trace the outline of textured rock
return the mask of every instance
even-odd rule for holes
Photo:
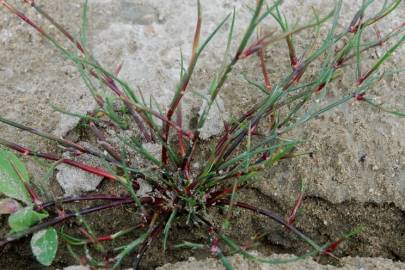
[[[315,158],[304,157],[283,162],[272,171],[265,174],[264,180],[256,186],[265,194],[285,203],[294,201],[301,179],[305,182],[307,196],[318,197],[336,203],[354,200],[359,202],[388,203],[394,203],[398,207],[405,211],[405,135],[405,120],[382,112],[358,102],[349,102],[295,130],[289,135],[306,140],[298,151],[313,151]],[[377,101],[403,110],[405,102],[405,97],[400,90],[405,87],[405,81],[398,74],[385,79],[370,93],[369,97],[376,97]],[[288,17],[294,19],[299,17],[299,10],[309,10],[311,6],[318,7],[332,5],[333,1],[312,1],[285,2],[285,9]],[[347,70],[345,75],[338,83],[334,84],[330,95],[325,98],[330,102],[343,93],[349,93],[354,86],[351,82],[355,81],[353,72]],[[402,2],[396,11],[377,25],[384,31],[388,31],[405,20],[405,6]],[[343,26],[349,23],[361,1],[344,1],[343,10],[339,24]],[[405,46],[402,46],[390,60],[384,65],[388,69],[393,69],[405,66]],[[365,67],[376,61],[374,54],[381,54],[380,48],[362,58]],[[269,53],[269,63],[283,61],[277,55],[278,48],[272,48]],[[370,13],[378,11],[382,2],[376,1],[369,7]],[[390,47],[386,43],[384,50]]]
[[[90,268],[85,266],[78,265],[74,265],[72,266],[68,266],[70,267],[63,268],[63,270],[90,270]]]
[[[20,122],[52,133],[56,135],[63,136],[77,124],[78,120],[55,112],[50,105],[54,105],[68,111],[84,114],[94,108],[94,103],[90,94],[79,79],[79,74],[69,60],[63,58],[57,50],[50,45],[30,27],[7,12],[1,6],[0,29],[0,79],[0,114],[4,117],[16,120]],[[46,9],[55,10],[55,13],[64,10],[63,16],[57,16],[60,23],[77,34],[77,24],[80,20],[80,0],[75,3],[68,3],[71,1],[42,1],[41,4],[46,4]],[[43,140],[20,132],[0,124],[0,132],[3,138],[12,139],[21,143],[36,144],[40,141],[39,146],[44,146]],[[40,23],[44,21],[31,9],[22,8],[28,16]],[[55,29],[46,26],[44,30],[54,33]],[[20,7],[22,1],[9,1]]]
[[[329,265],[325,265],[319,264],[311,259],[300,260],[295,262],[283,264],[259,264],[246,259],[239,255],[237,255],[227,258],[235,270],[317,270],[401,270],[405,269],[405,264],[400,262],[394,262],[391,260],[380,258],[345,257],[341,259],[342,267],[337,267]],[[203,260],[197,260],[193,258],[189,258],[189,260],[184,262],[180,262],[173,264],[167,264],[161,267],[156,268],[156,270],[187,270],[191,269],[196,270],[221,270],[225,269],[220,261],[212,258]],[[294,258],[289,255],[275,255],[268,258],[275,260],[279,259],[284,260]],[[86,270],[91,268],[84,266],[70,266],[63,270]]]
[[[405,164],[403,159],[405,142],[403,120],[357,104],[347,104],[306,125],[301,131],[294,134],[308,142],[302,149],[316,151],[314,160],[302,158],[283,165],[269,174],[272,180],[258,185],[264,194],[283,200],[292,201],[299,180],[304,179],[307,186],[307,195],[317,196],[335,203],[351,200],[380,203],[391,202],[405,210]],[[123,62],[120,76],[136,89],[140,89],[146,98],[153,96],[163,106],[168,104],[178,81],[180,66],[180,49],[187,61],[190,54],[196,11],[196,1],[175,0],[171,1],[126,1],[92,0],[90,4],[91,38],[93,50],[101,62],[111,69]],[[77,119],[54,113],[48,104],[55,104],[69,111],[83,113],[94,108],[90,95],[81,82],[74,66],[62,57],[31,29],[5,12],[0,22],[0,41],[3,46],[0,52],[0,74],[3,79],[0,85],[0,113],[5,116],[62,136],[77,123]],[[201,110],[202,100],[195,92],[205,95],[214,71],[219,67],[226,41],[226,24],[204,54],[197,68],[196,75],[184,100],[183,109],[186,125],[192,120],[191,116]],[[253,68],[238,67],[221,94],[224,104],[224,112],[234,117],[256,100],[255,90],[250,89],[237,73],[257,74],[254,61],[249,61],[244,64]],[[202,34],[204,38],[235,5],[237,11],[236,38],[239,38],[250,16],[245,1],[203,1],[203,23]],[[78,33],[81,1],[41,1],[45,9],[57,14],[63,11],[57,19],[74,32]],[[299,12],[314,7],[322,13],[326,13],[325,7],[333,7],[333,1],[285,1],[283,9],[290,20],[304,22],[312,16],[309,12]],[[405,103],[404,98],[397,90],[404,87],[404,83],[397,75],[382,82],[380,90],[375,92],[378,98],[399,107]],[[285,74],[287,65],[280,66],[287,58],[283,48],[276,46],[268,51],[270,76],[275,80]],[[379,28],[384,32],[405,20],[404,4],[402,2],[397,11],[379,24]],[[213,105],[213,111],[203,135],[207,138],[221,131],[222,119]],[[1,124],[2,137],[30,143],[39,141]],[[346,25],[353,15],[354,5],[359,6],[361,1],[344,1],[341,25]],[[404,66],[403,46],[387,66]],[[348,73],[333,92],[350,90],[351,85],[346,83],[352,75]],[[377,12],[381,4],[377,1],[369,9]],[[39,22],[43,21],[29,9],[27,13]],[[274,22],[267,20],[269,30],[276,29]],[[54,32],[53,28],[45,27],[47,31]],[[369,63],[375,60],[364,58]]]
[[[224,123],[227,119],[225,111],[224,104],[223,100],[219,97],[218,97],[215,102],[212,106],[206,118],[206,123],[203,128],[200,129],[200,137],[204,140],[208,139],[213,136],[220,134],[224,128]],[[204,101],[199,112],[199,115],[203,114],[205,106],[207,105],[207,101]]]
[[[78,195],[84,192],[94,191],[100,183],[104,177],[97,176],[93,174],[88,173],[84,171],[64,164],[56,166],[58,171],[56,175],[56,179],[64,191],[66,195]],[[92,156],[88,155],[82,155],[76,159],[77,161],[90,165],[90,166],[101,167],[102,165],[98,159]],[[89,145],[83,142],[79,143],[84,146],[89,147]],[[63,155],[68,158],[70,155]]]
[[[234,256],[228,258],[235,270],[243,270],[247,269],[252,270],[325,270],[398,270],[405,269],[405,264],[394,262],[393,261],[381,258],[373,258],[347,257],[342,259],[343,267],[337,267],[329,265],[321,265],[311,259],[302,260],[285,264],[259,264],[248,260],[238,255]],[[213,259],[207,259],[199,261],[191,258],[186,262],[179,262],[175,264],[170,264],[157,268],[157,270],[186,270],[190,269],[201,270],[220,270],[225,269],[220,261]],[[293,258],[289,255],[275,255],[268,258],[273,260],[282,259],[286,259]]]

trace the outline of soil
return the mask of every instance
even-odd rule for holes
[[[338,257],[352,256],[389,258],[395,261],[405,261],[404,233],[405,229],[405,213],[391,204],[384,204],[348,202],[340,204],[333,204],[320,198],[312,197],[306,197],[296,226],[317,242],[322,243],[334,241],[341,237],[343,232],[348,232],[360,224],[365,228],[360,233],[350,240],[343,242],[340,247],[335,253]],[[308,250],[308,246],[280,226],[267,219],[244,210],[234,211],[232,228],[228,233],[234,239],[243,244],[249,245],[253,236],[262,235],[261,239],[255,242],[255,249],[264,255],[269,256],[273,254],[303,254]],[[211,255],[207,252],[174,249],[169,248],[166,254],[162,254],[162,239],[159,237],[144,256],[141,269],[153,269],[164,264],[187,260],[190,256],[199,259],[203,259]],[[117,228],[126,227],[130,224],[135,224],[138,219],[134,217],[132,208],[123,208],[99,213],[87,217],[85,221],[100,235],[107,234]],[[33,258],[29,245],[29,239],[25,239],[7,247],[1,252],[0,269],[45,269]],[[172,231],[168,239],[169,243],[179,243],[183,241],[198,242],[204,241],[206,234],[206,229],[193,227],[190,234],[190,227],[185,224],[186,216],[173,224]],[[264,195],[256,189],[250,189],[242,196],[241,200],[263,208],[268,208],[277,213],[287,215],[290,209],[289,205],[283,205],[271,198]],[[53,266],[46,269],[57,269],[78,263],[71,256],[66,247],[62,244]],[[332,258],[321,257],[320,262],[325,264],[342,265],[339,261]],[[119,246],[136,235],[130,233],[126,239],[115,241],[114,245]],[[217,211],[212,213],[219,225],[223,219],[223,215]],[[68,229],[76,223],[68,221],[65,225],[65,232],[77,232]],[[0,233],[5,233],[8,227],[4,226]],[[125,264],[128,268],[131,263],[128,259]],[[6,224],[6,219],[2,218],[1,223]],[[92,205],[86,203],[86,207]]]
[[[352,239],[341,244],[335,254],[340,257],[348,256],[379,257],[405,262],[405,163],[404,159],[405,139],[405,126],[403,120],[384,114],[372,108],[350,103],[307,124],[298,132],[290,134],[307,140],[299,150],[313,152],[312,157],[307,156],[280,162],[274,171],[264,173],[258,182],[240,195],[240,199],[261,207],[270,209],[282,216],[287,216],[297,197],[300,181],[304,181],[306,189],[302,208],[296,223],[297,227],[319,243],[334,241],[361,224],[363,230]],[[184,1],[138,1],[120,0],[116,6],[108,0],[91,1],[92,38],[95,53],[110,67],[125,59],[121,77],[145,90],[150,90],[162,105],[167,104],[177,77],[177,69],[171,64],[178,60],[178,50],[171,48],[181,46],[187,54],[193,25],[184,26],[185,35],[180,39],[171,39],[186,20],[193,21],[195,5]],[[94,109],[94,104],[81,83],[73,66],[57,56],[57,52],[31,31],[0,8],[0,40],[4,46],[0,50],[0,74],[4,80],[0,82],[2,103],[0,114],[79,141],[85,140],[92,142],[93,138],[80,128],[75,127],[78,121],[53,113],[48,104],[55,103],[70,111],[85,113]],[[229,232],[240,243],[250,244],[253,235],[263,235],[255,249],[264,255],[278,253],[303,254],[309,248],[289,232],[268,219],[242,210],[234,212],[232,228]],[[241,76],[235,76],[225,87],[221,97],[225,108],[222,117],[235,117],[245,108],[259,100],[260,94],[248,86]],[[0,250],[0,269],[43,269],[32,256],[27,238]],[[162,254],[162,239],[157,239],[142,259],[142,269],[152,269],[163,264],[186,260],[191,256],[201,260],[211,255],[198,251],[169,249],[166,254]],[[137,219],[129,206],[115,211],[107,211],[88,216],[87,222],[101,235],[110,233],[115,228],[135,223]],[[44,1],[38,1],[71,29],[76,29],[80,18],[80,1]],[[383,81],[380,88],[372,93],[392,105],[405,105],[405,95],[397,90],[405,88],[404,80],[395,75]],[[240,13],[240,21],[245,24],[249,13],[244,1],[218,1],[207,4],[207,30],[235,3]],[[179,243],[183,240],[199,243],[207,233],[203,228],[185,226],[185,217],[174,224],[168,242]],[[283,50],[276,46],[268,50],[269,75],[275,81],[285,74],[288,60]],[[222,59],[213,47],[212,59],[203,62],[191,84],[192,89],[204,89],[212,76],[213,67]],[[51,151],[61,151],[54,145],[2,126],[0,132],[3,137]],[[286,1],[287,16],[304,20],[311,14],[296,9],[308,10],[311,5],[324,7],[322,1]],[[77,263],[62,244],[54,264],[48,269],[59,269]],[[234,74],[247,74],[260,81],[256,60],[250,60],[235,69]],[[349,91],[350,74],[334,84],[328,100],[332,100],[341,91]],[[404,20],[405,6],[402,2],[393,17],[384,21],[381,28],[388,28]],[[188,95],[184,107],[195,113],[201,104],[201,100]],[[403,47],[386,67],[404,67]],[[119,193],[118,189],[104,180],[98,189],[102,192]],[[352,16],[351,1],[345,1],[342,25]],[[28,165],[35,178],[43,176],[45,171],[33,162]],[[54,180],[51,186],[53,197],[64,193]],[[328,257],[321,257],[321,262],[340,266],[342,262]],[[5,217],[0,217],[0,236],[8,231]],[[223,213],[214,210],[211,214],[219,225],[223,219]],[[185,8],[183,18],[176,18],[176,10],[182,4]],[[186,119],[192,127],[192,116],[186,115]],[[206,146],[216,140],[216,136],[206,141]],[[374,55],[364,60],[368,63],[373,61]],[[49,65],[43,65],[43,58],[48,58]],[[160,58],[156,61],[154,51],[159,52]],[[75,223],[66,223],[66,231]],[[126,243],[124,238],[115,244]],[[305,45],[305,36],[299,38]],[[220,47],[223,43],[218,42],[215,46]],[[361,1],[354,1],[357,7]],[[131,233],[128,238],[137,236]],[[127,260],[124,265],[131,266]]]

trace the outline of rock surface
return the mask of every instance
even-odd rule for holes
[[[79,79],[77,69],[46,41],[31,28],[21,21],[16,19],[1,6],[0,31],[0,41],[1,45],[0,54],[0,114],[4,117],[16,120],[22,123],[57,135],[62,136],[75,127],[78,122],[76,118],[68,117],[54,111],[51,104],[67,111],[84,114],[94,108],[94,103],[90,94]],[[67,1],[43,1],[42,4],[49,5],[53,11],[65,14],[62,16],[57,16],[61,24],[77,33],[77,22],[80,21],[79,2],[66,4]],[[44,141],[19,132],[2,124],[0,130],[3,138],[12,139],[21,143],[34,144]],[[32,9],[23,9],[28,16],[39,22],[43,22]],[[54,33],[55,29],[46,26],[44,30]],[[20,5],[21,1],[10,1],[10,3]],[[45,146],[42,142],[39,146]]]
[[[346,257],[341,259],[342,267],[337,267],[329,265],[325,265],[319,264],[311,259],[307,259],[285,264],[261,264],[250,261],[238,255],[227,258],[235,270],[316,270],[400,270],[405,269],[405,263],[395,262],[382,258]],[[196,270],[223,270],[225,269],[220,261],[212,258],[198,261],[193,258],[189,258],[189,260],[185,262],[180,262],[173,264],[168,264],[158,268],[155,270],[187,270],[191,269]],[[293,258],[289,255],[275,255],[268,258],[275,260],[279,259],[283,260]],[[63,270],[87,270],[91,269],[84,266],[70,266]]]
[[[100,183],[104,177],[97,176],[86,172],[65,164],[61,164],[56,167],[57,170],[56,179],[64,191],[65,195],[79,195],[86,192],[94,191]],[[90,155],[83,155],[74,159],[79,162],[87,164],[94,167],[102,167],[101,162],[96,158]],[[80,145],[87,147],[90,145],[84,142],[79,142]],[[67,158],[73,158],[69,155],[63,154]]]
[[[272,181],[263,182],[259,187],[265,194],[281,200],[291,201],[301,178],[306,182],[308,195],[321,197],[334,203],[352,200],[363,202],[393,203],[405,211],[405,163],[404,159],[405,127],[402,120],[357,104],[348,104],[307,125],[298,135],[309,142],[303,148],[315,152],[315,160],[298,159],[270,174]],[[163,106],[167,105],[178,81],[180,66],[180,50],[188,60],[194,28],[196,1],[175,0],[131,1],[92,0],[90,4],[90,28],[93,51],[106,66],[113,69],[120,63],[124,63],[120,76],[144,94],[147,99],[151,95]],[[52,112],[51,103],[69,111],[79,113],[86,113],[94,108],[94,104],[88,92],[80,81],[75,67],[31,29],[6,12],[0,21],[0,41],[2,45],[0,52],[0,89],[0,111],[1,115],[58,135],[63,135],[76,125],[77,119]],[[187,123],[191,121],[191,113],[198,113],[201,107],[202,99],[193,95],[193,91],[205,94],[210,78],[222,60],[226,31],[221,31],[203,56],[195,78],[192,82],[190,94],[185,98],[183,109]],[[205,37],[235,5],[237,11],[236,37],[240,36],[250,16],[245,1],[217,0],[203,3],[204,22],[202,33]],[[45,9],[59,15],[58,20],[75,34],[79,31],[81,1],[40,1]],[[236,75],[224,89],[223,95],[225,112],[235,116],[249,102],[253,92],[242,85],[243,79]],[[290,19],[302,22],[309,19],[311,15],[298,10],[310,10],[311,6],[325,14],[325,6],[334,6],[318,0],[305,1],[285,1],[283,10]],[[404,96],[395,91],[404,87],[404,82],[397,75],[382,83],[382,90],[375,93],[379,98],[393,105],[405,105]],[[0,124],[2,137],[30,144],[42,141]],[[405,20],[405,6],[402,2],[397,11],[379,25],[384,32]],[[208,137],[220,131],[221,125],[217,111],[205,130]],[[340,25],[344,25],[353,17],[352,1],[345,1]],[[269,63],[279,63],[287,58],[278,52],[279,47],[269,50]],[[389,66],[404,66],[403,46],[392,59]],[[284,74],[273,65],[269,64],[272,79]],[[27,14],[41,22],[32,10],[28,9]],[[344,90],[350,87],[343,79],[340,88]],[[376,11],[381,5],[376,2],[370,9]],[[274,23],[270,23],[269,29],[275,29]],[[353,5],[359,6],[362,1],[356,1]],[[45,27],[47,31],[54,32],[53,28]],[[287,188],[290,192],[281,192]]]
[[[307,259],[286,264],[259,264],[246,259],[238,255],[236,255],[228,258],[235,270],[315,270],[398,270],[405,269],[405,264],[395,262],[382,258],[372,258],[350,257],[346,257],[341,259],[343,266],[339,267],[319,264],[311,259]],[[181,262],[174,264],[170,264],[157,268],[157,270],[186,270],[190,269],[203,270],[221,270],[225,269],[220,261],[213,259],[207,259],[200,261],[191,258],[186,262]],[[275,255],[268,258],[273,260],[282,259],[286,259],[293,258],[289,255]]]

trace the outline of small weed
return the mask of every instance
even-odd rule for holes
[[[55,142],[75,155],[88,154],[97,157],[106,164],[105,168],[91,166],[57,154],[36,151],[16,143],[0,139],[0,144],[21,154],[69,165],[111,181],[122,189],[121,195],[107,194],[90,194],[66,197],[45,201],[31,182],[24,164],[8,150],[0,150],[0,192],[9,198],[0,201],[0,213],[9,214],[10,233],[0,240],[0,246],[8,245],[24,237],[33,235],[31,242],[33,253],[42,265],[50,265],[55,257],[59,238],[63,239],[74,257],[82,263],[97,268],[116,268],[129,256],[133,258],[132,266],[137,269],[145,252],[159,238],[163,239],[162,249],[166,250],[170,245],[176,248],[205,249],[220,260],[227,269],[233,269],[224,254],[238,253],[254,261],[270,263],[283,263],[311,256],[330,255],[339,243],[357,233],[357,229],[332,243],[318,244],[293,225],[305,195],[303,187],[287,219],[267,209],[262,209],[238,200],[238,194],[254,181],[254,176],[277,165],[278,161],[312,153],[298,153],[295,148],[301,141],[288,137],[288,132],[346,102],[359,102],[402,117],[403,113],[374,102],[368,93],[384,76],[400,73],[402,69],[379,72],[384,62],[401,46],[405,39],[403,23],[384,35],[377,28],[377,23],[398,7],[402,0],[386,1],[378,14],[365,14],[373,0],[365,0],[350,23],[342,31],[337,27],[343,1],[337,0],[334,8],[324,18],[315,12],[312,20],[301,26],[293,26],[282,13],[280,0],[267,4],[265,0],[257,0],[252,10],[252,17],[235,52],[231,52],[235,28],[235,11],[227,15],[207,37],[202,37],[203,11],[199,1],[191,55],[187,67],[181,58],[180,79],[169,107],[162,109],[150,102],[119,77],[121,64],[110,71],[99,63],[91,53],[88,42],[88,4],[84,4],[80,37],[75,38],[32,0],[24,1],[57,29],[68,43],[62,44],[35,22],[6,1],[1,0],[0,4],[33,28],[76,65],[82,79],[98,105],[97,111],[86,115],[63,112],[75,117],[80,117],[83,124],[97,139],[97,147],[92,148],[36,130],[0,116],[0,122]],[[224,124],[225,128],[201,166],[192,166],[198,157],[201,144],[200,131],[205,127],[210,110],[235,66],[248,57],[258,57],[263,83],[246,78],[247,84],[261,91],[263,97],[237,119]],[[273,220],[307,243],[310,248],[310,252],[290,260],[270,260],[252,255],[227,235],[225,230],[232,228],[233,218],[232,211],[237,208],[246,210]],[[196,116],[196,129],[186,129],[182,119],[182,100],[189,91],[189,84],[203,51],[225,24],[230,24],[223,61],[209,85],[209,96],[201,113]],[[132,207],[139,218],[139,224],[129,224],[108,235],[98,235],[83,218],[89,214],[124,206]],[[287,44],[291,71],[279,81],[274,81],[268,73],[265,52],[274,43]],[[168,237],[174,224],[186,217],[190,230],[195,226],[206,227],[206,241],[201,243],[168,243]],[[355,78],[351,89],[343,91],[332,103],[321,102],[343,72],[353,72]],[[362,64],[363,55],[373,48],[388,44],[388,39],[393,44],[369,68]],[[302,53],[298,53],[295,35],[310,30],[317,35]],[[106,251],[105,243],[127,235],[137,231],[138,238],[128,240],[124,246]],[[266,33],[261,30],[262,21],[275,19],[282,33]],[[76,219],[78,226],[76,235],[70,235],[59,226],[69,219]],[[141,156],[152,165],[146,169],[133,165],[131,152]],[[94,201],[100,204],[72,211],[67,209],[67,204],[77,204],[84,201]],[[152,142],[161,145],[160,158],[148,151],[144,144]],[[224,208],[224,222],[219,221],[209,215],[212,208]],[[137,192],[143,181],[152,186],[152,191],[140,197]],[[375,31],[375,39],[365,41],[363,35],[368,31]],[[327,23],[329,28],[326,37],[320,38],[320,29]],[[83,247],[83,256],[75,254],[71,246]],[[116,131],[113,139],[103,130],[107,127]],[[264,121],[272,127],[264,132],[261,127]],[[135,129],[134,134],[120,132]],[[69,49],[68,42],[74,45],[75,49]],[[92,254],[97,251],[104,259]],[[313,76],[305,76],[311,69]]]

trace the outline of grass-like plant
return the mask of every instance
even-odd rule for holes
[[[300,156],[295,147],[302,141],[289,138],[290,131],[346,102],[361,102],[401,117],[405,115],[375,102],[368,93],[384,76],[400,72],[402,69],[379,71],[383,64],[405,40],[403,23],[384,35],[378,32],[373,38],[369,38],[376,24],[398,7],[402,0],[385,1],[377,14],[365,14],[373,0],[364,0],[350,23],[343,30],[337,26],[343,1],[338,0],[330,13],[323,17],[314,12],[313,20],[301,26],[292,26],[281,12],[279,0],[268,3],[264,0],[257,0],[252,10],[252,17],[235,52],[230,51],[234,43],[235,11],[226,16],[209,36],[203,38],[200,33],[203,22],[202,9],[198,1],[197,20],[189,65],[184,65],[185,59],[181,59],[180,78],[169,106],[164,110],[149,102],[118,76],[120,67],[113,71],[102,66],[92,54],[88,45],[88,4],[84,3],[80,38],[74,37],[32,0],[24,1],[56,28],[67,41],[64,45],[7,1],[1,0],[0,4],[36,30],[77,66],[80,75],[98,105],[97,112],[82,115],[66,112],[79,118],[97,139],[98,145],[92,148],[28,127],[0,116],[0,122],[55,142],[76,155],[87,154],[97,157],[105,163],[105,168],[94,167],[55,153],[40,152],[0,138],[0,144],[24,155],[52,161],[52,168],[63,163],[112,181],[123,189],[126,195],[108,194],[89,194],[57,198],[46,201],[39,188],[34,186],[24,165],[13,153],[4,148],[0,154],[0,190],[7,198],[0,201],[0,212],[9,214],[10,233],[0,239],[0,248],[22,238],[33,235],[31,242],[33,253],[41,264],[50,265],[55,257],[59,237],[69,246],[83,246],[85,262],[95,268],[117,268],[127,256],[132,256],[135,270],[149,246],[158,239],[163,239],[162,249],[166,250],[168,244],[180,248],[205,249],[221,260],[227,269],[233,269],[223,254],[238,253],[252,260],[269,263],[282,263],[310,256],[330,255],[340,242],[351,236],[353,232],[344,235],[334,243],[318,244],[293,225],[303,198],[302,191],[288,217],[238,200],[238,194],[255,181],[256,175],[277,165],[277,161]],[[227,230],[232,229],[232,211],[237,207],[271,219],[307,243],[312,251],[290,260],[270,260],[252,255],[227,235]],[[263,83],[246,79],[248,85],[259,90],[260,101],[254,104],[237,119],[224,123],[224,131],[217,137],[216,145],[211,145],[209,156],[201,157],[202,140],[198,134],[205,127],[208,114],[234,67],[248,57],[259,57],[259,71],[263,76]],[[189,84],[202,53],[225,24],[230,25],[223,61],[209,85],[209,96],[198,116],[196,129],[188,129],[182,124],[182,99],[189,91]],[[85,221],[85,215],[124,206],[134,208],[139,222],[119,229],[109,235],[99,236]],[[281,80],[273,82],[267,71],[265,49],[276,42],[287,45],[291,69]],[[196,225],[207,227],[206,243],[167,243],[171,227],[184,219],[192,231]],[[324,98],[344,72],[353,73],[352,89],[345,89],[333,102],[327,103]],[[381,47],[384,42],[392,45],[369,67],[362,62],[363,54],[376,47]],[[300,55],[297,51],[295,35],[308,30],[315,32],[316,36]],[[259,33],[258,27],[263,21],[274,19],[280,27],[280,33],[266,34]],[[109,257],[102,243],[130,235],[138,235],[133,239],[127,239],[126,245],[108,250]],[[60,230],[60,225],[70,219],[78,219],[81,225],[76,235]],[[142,145],[148,141],[161,145],[161,157],[157,158]],[[144,169],[132,163],[133,153],[143,156],[151,165]],[[154,189],[143,196],[138,196],[139,181],[147,181]],[[212,208],[225,209],[224,219],[219,222],[211,217]],[[113,141],[104,131],[106,126],[117,131]],[[82,201],[100,202],[95,206],[80,208]],[[320,28],[328,24],[327,34],[322,37]],[[77,204],[75,210],[69,210],[69,204]],[[196,161],[205,163],[198,167],[192,165]],[[130,135],[119,130],[134,131]],[[117,111],[117,102],[124,109]],[[310,69],[312,76],[306,76]]]

